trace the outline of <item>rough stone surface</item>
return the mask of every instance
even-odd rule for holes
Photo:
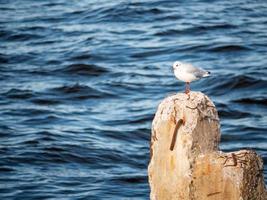
[[[165,98],[158,108],[152,124],[151,149],[151,160],[148,168],[150,188],[151,188],[150,198],[153,200],[170,200],[174,199],[183,200],[221,199],[238,200],[242,199],[247,200],[257,199],[262,200],[266,198],[265,187],[262,172],[263,162],[255,152],[246,150],[227,154],[218,151],[218,147],[220,138],[220,127],[218,114],[214,105],[209,98],[202,93],[198,92],[190,92],[190,100],[186,94],[181,93]]]
[[[254,151],[250,150],[240,150],[242,151],[227,153],[219,152],[215,152],[203,155],[197,157],[194,164],[192,168],[192,193],[193,199],[202,200],[210,199],[217,200],[222,200],[226,199],[233,200],[237,200],[241,199],[246,200],[265,200],[266,198],[265,188],[264,181],[262,174],[263,164],[262,160]]]

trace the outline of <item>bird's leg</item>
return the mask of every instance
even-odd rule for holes
[[[186,87],[185,94],[189,95],[188,96],[187,100],[191,99],[190,98],[190,86],[189,82],[186,82]]]
[[[185,94],[189,93],[188,92],[188,89],[187,86],[188,88],[187,83],[186,81],[185,90]]]
[[[188,83],[188,93],[190,93],[190,83],[188,81],[187,85]]]
[[[186,85],[185,94],[188,94],[190,91],[190,86],[189,82],[186,82]]]

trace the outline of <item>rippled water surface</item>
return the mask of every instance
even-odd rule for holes
[[[227,151],[243,148],[251,148],[257,151],[267,164],[267,52],[267,1],[213,1],[209,0],[189,1],[160,0],[134,1],[85,0],[75,1],[52,0],[40,1],[28,0],[22,1],[0,0],[0,139],[0,199],[149,199],[149,188],[147,178],[147,167],[149,160],[149,146],[151,122],[160,101],[168,95],[184,90],[184,84],[176,80],[173,75],[171,66],[174,60],[186,61],[211,71],[213,76],[192,84],[192,89],[206,93],[213,100],[219,111],[222,129],[222,138],[221,149]],[[265,178],[267,173],[265,164]]]

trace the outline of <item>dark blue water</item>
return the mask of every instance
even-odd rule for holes
[[[149,188],[147,178],[147,167],[149,160],[149,144],[151,123],[158,104],[165,96],[184,90],[184,84],[177,81],[172,72],[172,63],[176,60],[190,62],[212,72],[212,77],[192,84],[192,90],[201,91],[210,96],[218,108],[222,127],[222,137],[221,150],[230,151],[242,148],[251,148],[257,151],[267,163],[267,1],[213,1],[209,0],[189,1],[161,0],[137,1],[82,0],[78,1],[50,0],[43,1],[27,0],[0,0],[0,161],[0,199],[149,199]],[[267,165],[265,165],[265,177],[267,177]]]

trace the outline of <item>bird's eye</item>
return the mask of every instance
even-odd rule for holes
[[[180,65],[176,64],[176,68],[177,67]]]

